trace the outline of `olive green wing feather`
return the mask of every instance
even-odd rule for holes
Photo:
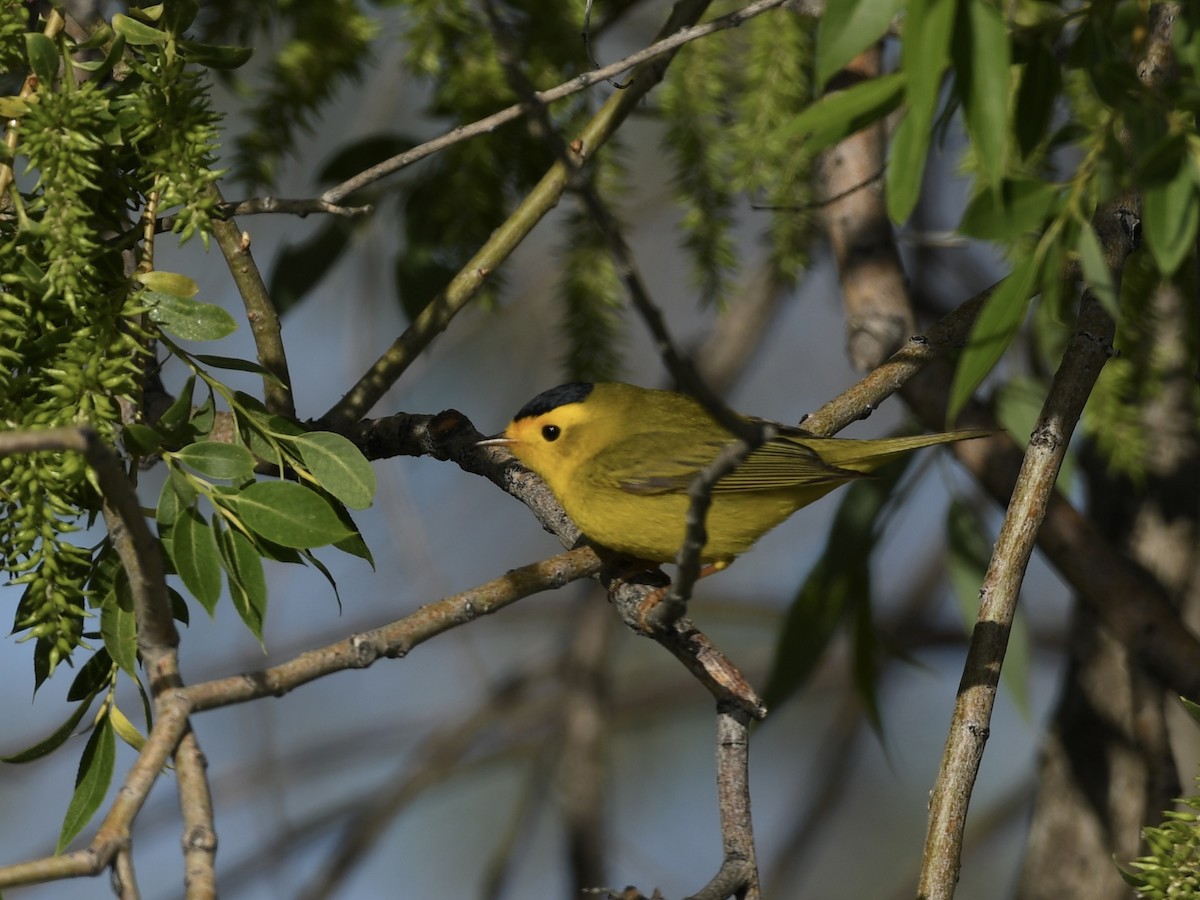
[[[700,470],[711,463],[732,440],[716,439],[695,440],[695,434],[660,432],[648,437],[644,435],[611,444],[594,457],[591,469],[611,485],[631,494],[648,495],[685,492]],[[781,490],[811,485],[838,483],[860,477],[862,473],[828,465],[816,451],[792,439],[779,437],[753,452],[735,471],[721,479],[714,488],[714,493]],[[653,448],[671,447],[670,453],[663,453]]]

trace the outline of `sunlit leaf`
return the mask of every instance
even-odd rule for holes
[[[251,530],[280,545],[299,549],[325,545],[348,537],[351,533],[340,520],[330,503],[314,491],[293,483],[278,481],[253,483],[231,499],[238,513]]]
[[[195,507],[188,507],[180,512],[171,530],[171,553],[176,570],[187,589],[211,615],[220,596],[220,581],[221,562],[212,528]]]
[[[322,488],[353,509],[365,509],[371,504],[376,488],[376,477],[374,469],[354,444],[343,436],[329,432],[313,432],[290,438],[287,442],[299,452],[305,466]]]
[[[254,459],[250,452],[241,446],[217,441],[199,441],[183,448],[173,455],[176,459],[196,471],[213,479],[233,480],[251,477],[254,471]]]
[[[147,290],[142,296],[151,306],[148,312],[149,318],[164,330],[186,340],[204,341],[221,339],[237,330],[237,322],[227,311],[215,305],[184,299],[178,296]]]

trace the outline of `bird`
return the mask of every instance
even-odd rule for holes
[[[572,382],[546,390],[522,406],[501,434],[477,442],[483,446],[502,446],[543,480],[571,519],[591,542],[628,556],[656,563],[673,563],[685,539],[690,484],[735,438],[694,397],[622,383]],[[721,570],[789,516],[843,484],[863,477],[884,463],[922,447],[986,436],[990,431],[976,430],[865,440],[817,437],[795,426],[770,423],[776,433],[714,485],[705,523],[707,535],[699,559],[714,570]],[[749,423],[767,421],[744,416]]]

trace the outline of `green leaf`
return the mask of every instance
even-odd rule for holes
[[[253,475],[255,463],[252,454],[242,446],[216,441],[200,441],[183,448],[174,454],[175,459],[207,477],[215,479],[232,480],[247,478]]]
[[[137,679],[137,631],[132,599],[127,580],[122,578],[106,598],[100,610],[100,631],[104,646],[112,660],[130,677]]]
[[[149,318],[163,329],[183,339],[200,341],[221,339],[237,330],[237,323],[230,314],[218,306],[185,299],[172,294],[148,291],[142,295],[148,303],[153,304],[148,312]]]
[[[972,198],[965,211],[959,227],[961,233],[984,240],[1006,241],[1035,230],[1039,231],[1050,213],[1060,207],[1060,187],[1057,183],[1021,178],[1003,180],[997,189],[983,189]]]
[[[282,385],[282,380],[259,363],[230,357],[207,354],[195,354],[193,358],[197,361],[207,366],[229,370],[253,373],[269,379],[275,383]]]
[[[1077,247],[1084,277],[1091,291],[1115,321],[1119,318],[1119,300],[1116,286],[1096,234],[1090,223],[1081,223]]]
[[[783,126],[784,135],[803,139],[811,152],[816,152],[833,145],[884,117],[898,107],[904,92],[904,77],[898,72],[863,82],[845,90],[827,94],[808,107],[790,122]]]
[[[967,635],[973,630],[978,617],[979,593],[992,553],[992,540],[986,536],[986,529],[976,510],[956,499],[949,508],[947,522],[948,544],[947,573],[958,600],[959,610]],[[1014,619],[1001,677],[1013,696],[1016,706],[1026,718],[1031,715],[1030,677],[1031,671],[1030,642],[1024,618],[1019,616]]]
[[[818,664],[842,619],[870,601],[870,557],[877,540],[876,522],[908,463],[906,459],[882,469],[873,479],[853,482],[844,492],[823,552],[795,597],[785,620],[763,696],[768,707],[775,710],[801,687]]]
[[[374,469],[354,444],[342,435],[329,432],[314,432],[286,439],[288,443],[298,451],[305,466],[321,487],[352,509],[364,509],[370,506],[376,489],[376,477]]]
[[[164,45],[170,39],[170,35],[123,14],[115,14],[112,19],[112,28],[130,44],[135,46]]]
[[[293,483],[278,481],[256,482],[230,498],[237,512],[249,528],[269,540],[286,547],[301,549],[330,544],[348,537],[351,533],[340,520],[330,503],[314,491]]]
[[[1010,87],[1011,50],[1007,25],[999,9],[982,0],[962,0],[962,14],[958,16],[951,50],[955,60],[958,90],[962,99],[967,129],[989,183],[997,185],[1003,172],[1009,135],[1007,118]]]
[[[61,854],[88,823],[103,802],[111,783],[115,762],[115,741],[113,729],[108,717],[104,716],[94,729],[85,747],[77,774],[75,789],[66,814],[55,852]]]
[[[176,429],[186,425],[190,417],[192,400],[196,378],[195,373],[188,377],[183,389],[168,408],[160,417],[154,426],[165,436],[176,437]]]
[[[939,103],[942,77],[949,62],[949,46],[955,18],[955,0],[913,0],[906,17],[902,46],[902,71],[907,76],[906,95],[908,111],[897,129],[892,146],[886,179],[888,213],[894,222],[901,223],[908,218],[919,199],[934,118]]]
[[[31,32],[25,34],[26,51],[32,72],[46,89],[51,89],[57,75],[60,59],[57,47],[54,41],[46,35],[39,32]]]
[[[947,415],[948,421],[952,421],[963,408],[976,389],[1002,356],[1012,341],[1024,320],[1030,296],[1040,268],[1038,259],[1032,254],[1019,263],[986,301],[972,328],[965,348],[958,362],[951,389]]]
[[[223,70],[231,70],[241,67],[253,56],[253,48],[225,45],[210,45],[182,39],[179,44],[186,54],[189,62],[212,69]]]
[[[96,694],[110,684],[112,680],[112,661],[106,650],[102,649],[96,652],[79,670],[68,691],[67,700],[72,702],[83,700]]]
[[[156,270],[140,273],[135,278],[152,292],[171,295],[184,299],[194,298],[199,293],[199,285],[191,278],[181,274]]]
[[[172,528],[170,548],[177,572],[190,593],[201,603],[211,616],[219,599],[221,583],[220,576],[221,562],[212,528],[195,507],[189,507],[181,511]]]
[[[904,0],[846,0],[828,4],[820,21],[817,43],[816,73],[818,85],[823,85],[852,59],[883,36],[892,20],[904,5]]]
[[[221,527],[218,533],[222,564],[226,572],[232,601],[241,618],[260,643],[263,639],[263,627],[268,599],[266,582],[261,557],[251,542],[238,531]]]
[[[60,747],[73,735],[79,723],[88,711],[95,696],[94,694],[81,701],[68,719],[46,738],[34,745],[16,754],[5,757],[0,757],[0,761],[12,764],[22,764],[44,757]]]
[[[138,423],[128,423],[122,427],[122,442],[128,452],[140,456],[149,456],[158,450],[161,443],[160,434],[151,427]]]
[[[1173,178],[1165,183],[1151,185],[1145,191],[1143,217],[1147,244],[1161,273],[1166,277],[1172,276],[1195,247],[1198,226],[1200,222],[1200,207],[1197,196],[1197,166],[1189,153],[1183,157]]]

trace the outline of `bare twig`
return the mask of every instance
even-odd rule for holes
[[[662,31],[665,36],[651,45],[607,66],[579,75],[556,87],[535,93],[534,98],[538,104],[548,104],[564,98],[628,70],[672,53],[685,44],[719,31],[739,26],[750,19],[783,5],[788,0],[758,0],[745,7],[701,25],[682,27],[689,14],[682,19],[672,19]],[[529,113],[528,104],[521,102],[468,125],[458,127],[441,136],[388,159],[358,174],[325,192],[319,200],[335,205],[354,192],[454,144],[494,130]]]
[[[930,818],[918,895],[929,900],[947,900],[953,896],[961,862],[962,839],[970,797],[987,740],[997,685],[1024,573],[1054,491],[1054,485],[1072,433],[1085,402],[1110,352],[1115,324],[1089,290],[1084,292],[1078,324],[1056,373],[1026,453],[980,593],[979,617],[972,635],[940,769],[930,802]],[[1133,248],[1132,235],[1126,241],[1108,247],[1110,267],[1118,282],[1126,255]],[[1117,216],[1119,212],[1113,208],[1098,215]],[[1101,228],[1102,234],[1115,232]]]
[[[291,199],[266,196],[222,203],[218,210],[222,219],[229,219],[235,216],[267,214],[281,214],[294,215],[302,218],[315,213],[324,213],[349,218],[372,214],[374,205],[348,206],[339,206],[321,198],[307,198]]]
[[[717,782],[724,855],[721,868],[711,881],[693,896],[691,900],[720,900],[732,896],[747,900],[757,900],[761,897],[752,824],[749,784],[749,731],[750,719],[742,709],[719,706],[717,724]]]
[[[231,217],[213,219],[213,231],[245,306],[259,361],[274,377],[263,379],[265,403],[270,411],[295,418],[295,406],[286,354],[281,337],[278,315],[267,290],[260,271],[251,254],[249,235],[241,231]],[[220,203],[224,203],[217,185],[210,185],[209,191]]]

